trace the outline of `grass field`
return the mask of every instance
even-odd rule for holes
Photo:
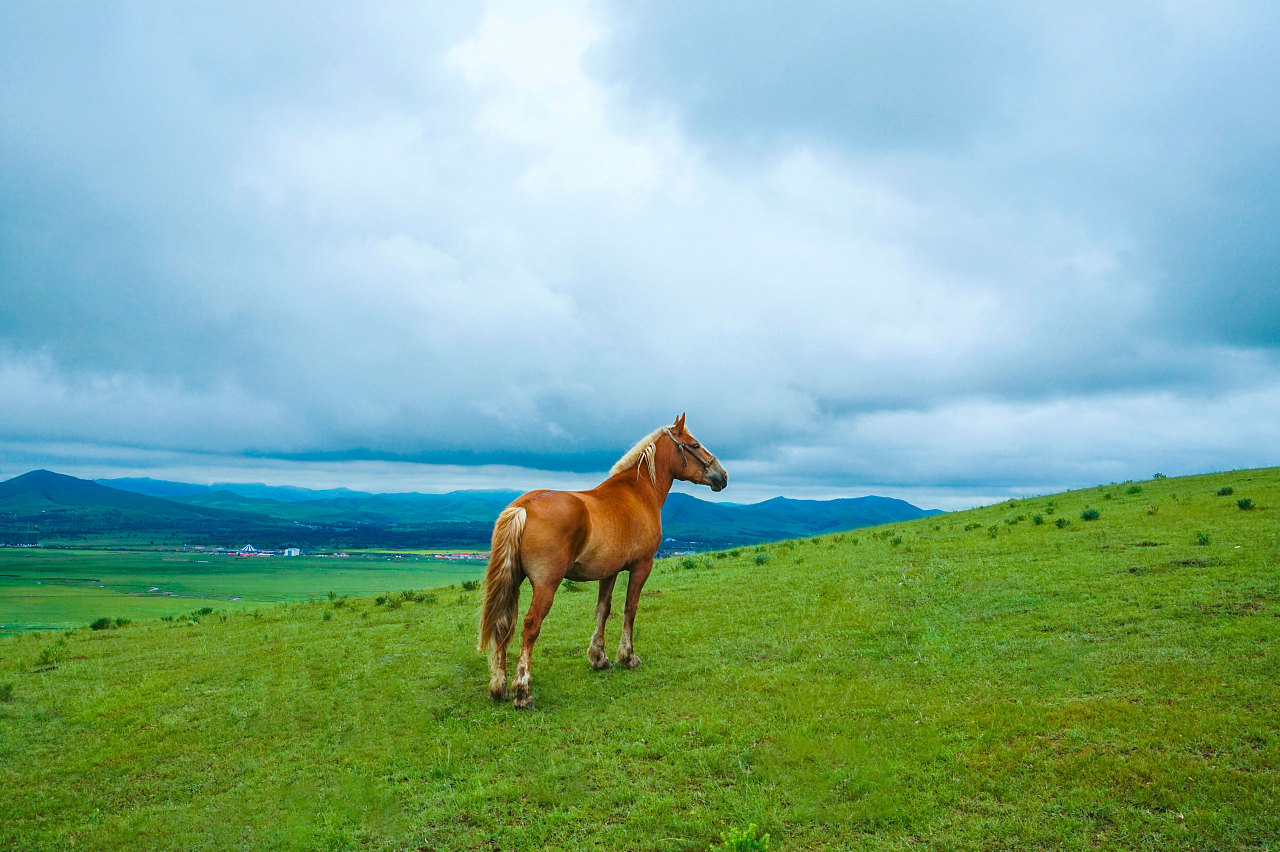
[[[329,592],[349,596],[443,586],[477,578],[483,575],[483,562],[475,560],[451,561],[431,558],[439,552],[353,553],[348,557],[238,558],[224,554],[151,551],[108,551],[29,548],[0,548],[0,633],[85,626],[100,618],[154,619],[208,607],[232,610],[251,609],[266,603],[322,597]]]
[[[415,601],[321,600],[112,629],[44,632],[0,640],[0,844],[22,849],[707,849],[754,824],[773,849],[1273,849],[1280,845],[1280,469],[1107,486],[879,528],[663,562],[647,586],[635,634],[641,669],[592,672],[585,658],[595,587],[559,593],[535,653],[534,712],[489,702],[485,662],[473,651],[477,593],[452,589]]]

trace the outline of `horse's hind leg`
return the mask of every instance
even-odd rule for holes
[[[611,664],[604,649],[605,633],[605,625],[610,613],[612,595],[617,574],[599,581],[599,590],[596,611],[596,628],[591,641],[588,652],[588,657],[594,669],[601,670],[609,668]]]
[[[527,708],[533,705],[531,690],[531,655],[533,646],[539,634],[542,622],[550,609],[557,585],[534,584],[531,604],[524,621],[522,636],[520,657],[514,681],[512,685],[514,694],[513,703],[516,708]]]

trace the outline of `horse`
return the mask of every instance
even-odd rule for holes
[[[513,684],[515,708],[532,708],[531,653],[562,580],[599,581],[595,631],[586,654],[595,671],[612,666],[604,649],[606,622],[618,573],[629,571],[623,628],[616,660],[630,670],[642,664],[633,647],[633,628],[641,591],[652,570],[653,560],[662,540],[661,510],[675,479],[705,485],[718,492],[726,487],[728,476],[720,462],[687,431],[684,413],[671,425],[658,428],[642,439],[614,464],[606,481],[586,491],[534,490],[519,497],[499,514],[493,530],[480,619],[478,650],[489,655],[491,697],[497,702],[507,699],[506,650],[515,629],[521,585],[527,576],[532,588],[532,600],[524,620],[519,660]]]

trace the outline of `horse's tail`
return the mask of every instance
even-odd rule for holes
[[[519,542],[528,515],[524,507],[509,506],[499,514],[493,530],[490,556],[486,574],[483,606],[480,619],[478,650],[484,652],[506,647],[514,632],[519,599],[519,587],[523,578],[519,555]]]

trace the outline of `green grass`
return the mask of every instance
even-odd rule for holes
[[[207,606],[222,609],[253,609],[265,603],[321,597],[331,591],[347,597],[451,584],[483,575],[482,561],[440,561],[419,553],[392,554],[378,553],[354,554],[346,558],[320,557],[239,558],[209,553],[69,550],[37,548],[0,548],[0,634],[37,629],[81,627],[103,617],[137,620],[179,614]]]
[[[1275,644],[1280,632],[1280,469],[1148,481],[1133,495],[1114,485],[872,529],[661,563],[647,587],[635,633],[641,669],[592,672],[585,658],[595,595],[559,594],[535,653],[535,712],[488,701],[486,664],[473,650],[478,591],[443,590],[429,602],[377,606],[370,599],[292,603],[185,620],[23,635],[0,643],[0,844],[25,849],[706,849],[768,834],[770,849],[1268,849],[1280,843],[1280,675]],[[1075,518],[1113,493],[1099,519],[1060,527],[1025,520],[1037,514]],[[1225,485],[1254,501],[1250,512],[1216,496]]]

